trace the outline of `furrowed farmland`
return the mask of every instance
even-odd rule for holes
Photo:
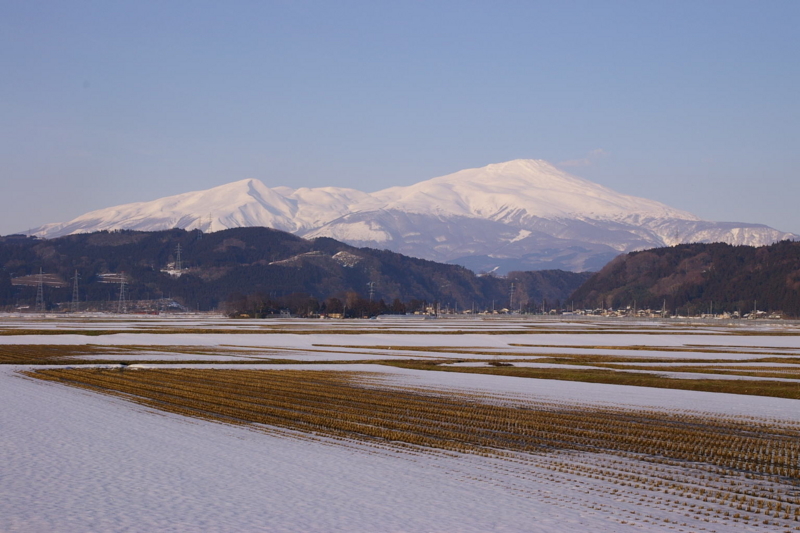
[[[0,322],[2,442],[11,466],[3,476],[8,503],[0,503],[0,531],[166,530],[179,523],[179,529],[231,530],[482,531],[662,530],[667,531],[800,531],[800,327],[792,323],[652,321],[647,322],[492,319],[320,321],[308,320],[235,321],[208,317],[139,319],[76,317],[70,319],[7,317]],[[41,509],[19,504],[22,500],[47,502]],[[114,493],[128,504],[115,505]]]

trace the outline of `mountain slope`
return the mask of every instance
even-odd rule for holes
[[[567,218],[586,218],[608,220],[621,220],[634,216],[699,220],[695,216],[653,201],[621,194],[581,178],[569,175],[543,160],[515,160],[475,169],[468,169],[406,187],[395,187],[372,194],[381,203],[383,209],[422,214],[449,216],[465,216],[509,223],[523,223],[526,216],[552,219]]]
[[[706,244],[688,244],[629,253],[618,257],[594,275],[571,296],[577,306],[596,308],[603,306],[617,308],[636,305],[640,309],[660,309],[665,305],[667,312],[694,315],[710,310],[746,313],[756,305],[762,310],[783,312],[793,316],[800,316],[800,242],[784,241],[764,247],[734,246],[722,243]]]
[[[51,238],[70,234],[119,229],[129,229],[143,231],[156,231],[175,228],[186,229],[199,229],[210,232],[239,227],[268,227],[285,231],[296,232],[319,226],[332,219],[347,213],[352,205],[368,199],[368,194],[355,190],[331,187],[312,189],[267,188],[260,180],[246,179],[203,191],[185,193],[149,202],[141,202],[93,211],[66,223],[48,224],[34,231],[37,236]]]
[[[472,269],[501,272],[554,268],[580,271],[597,269],[621,252],[685,242],[723,242],[758,246],[798,236],[761,225],[711,222],[651,200],[625,195],[564,172],[541,160],[517,160],[461,171],[405,187],[394,187],[370,194],[346,188],[268,188],[257,180],[243,180],[208,190],[90,212],[66,223],[44,225],[33,233],[44,238],[109,229],[130,229],[150,231],[178,228],[212,231],[237,227],[260,226],[284,230],[306,238],[329,237],[355,245],[383,248],[417,257],[465,265]]]
[[[499,309],[507,306],[511,281],[516,281],[515,306],[564,299],[588,278],[587,274],[558,271],[519,273],[509,279],[476,275],[465,267],[437,263],[386,251],[355,248],[328,238],[307,240],[285,232],[259,227],[231,229],[205,234],[199,231],[169,230],[154,232],[121,231],[71,235],[47,240],[19,237],[0,237],[0,306],[35,305],[39,267],[48,275],[44,298],[51,307],[57,302],[72,302],[72,281],[75,271],[79,272],[81,301],[89,299],[95,308],[99,305],[114,309],[117,303],[119,274],[124,272],[127,282],[126,291],[130,300],[150,300],[170,296],[190,308],[213,309],[235,294],[307,302],[309,297],[321,301],[333,297],[344,299],[349,293],[368,294],[368,283],[375,283],[375,299],[438,302],[445,306],[490,308],[494,301]],[[179,278],[165,271],[175,262],[178,244],[181,248],[183,269]]]

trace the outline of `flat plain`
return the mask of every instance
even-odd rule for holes
[[[800,326],[793,322],[654,320],[560,320],[529,317],[359,320],[232,320],[216,317],[0,316],[0,443],[4,452],[0,483],[0,531],[652,531],[800,531]]]

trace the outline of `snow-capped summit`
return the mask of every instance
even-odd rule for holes
[[[372,195],[384,203],[383,209],[394,209],[416,213],[438,213],[456,216],[466,216],[496,220],[504,220],[515,213],[548,218],[599,218],[611,220],[620,220],[632,215],[647,216],[655,218],[678,218],[690,220],[700,220],[692,214],[674,209],[657,202],[625,195],[562,171],[545,161],[520,159],[475,169],[469,169],[404,187],[390,188]]]
[[[369,196],[357,190],[332,187],[312,189],[293,189],[286,187],[268,188],[258,179],[245,179],[202,191],[185,193],[148,202],[139,202],[90,212],[68,222],[43,226],[33,231],[37,236],[47,237],[114,229],[127,229],[150,231],[173,228],[198,229],[208,232],[237,227],[262,226],[295,233],[317,227],[332,219],[347,213],[351,205]]]
[[[211,231],[244,226],[264,226],[287,231],[309,238],[327,236],[356,245],[384,248],[419,257],[462,264],[475,270],[503,272],[520,269],[562,268],[572,270],[597,270],[617,254],[638,249],[688,242],[727,242],[733,244],[762,245],[799,236],[755,224],[705,222],[694,215],[651,200],[625,195],[558,169],[546,161],[521,159],[453,173],[404,187],[394,187],[373,193],[334,187],[310,188],[268,187],[256,179],[242,180],[206,190],[90,212],[66,223],[48,224],[33,231],[36,235],[47,238],[74,233],[116,229],[161,230],[175,227]]]

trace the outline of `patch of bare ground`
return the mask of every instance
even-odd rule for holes
[[[549,348],[568,349],[618,351],[622,350],[626,351],[671,352],[731,354],[774,355],[798,355],[798,348],[762,348],[739,346],[705,346],[697,345],[675,346],[640,345],[556,345],[509,343],[511,347]]]
[[[117,347],[111,347],[88,345],[38,345],[34,344],[28,345],[0,345],[0,364],[62,364],[68,360],[79,360],[83,357],[122,353]]]
[[[631,370],[637,370],[651,372],[660,371],[664,372],[694,374],[692,373],[713,374],[733,376],[767,378],[786,379],[796,379],[800,380],[800,367],[791,368],[783,367],[755,366],[727,366],[722,365],[708,366],[663,366],[649,365],[645,366],[629,365],[621,365],[605,364],[600,366],[622,371]]]
[[[0,364],[29,365],[77,364],[150,363],[178,363],[185,364],[193,362],[199,364],[216,362],[213,357],[224,357],[227,363],[237,363],[230,358],[241,358],[243,363],[264,362],[284,362],[299,363],[297,361],[274,357],[284,352],[276,349],[264,348],[242,348],[198,345],[139,345],[113,346],[86,344],[82,345],[35,344],[0,345]],[[169,359],[174,355],[193,355],[205,358],[196,360],[178,359]],[[157,360],[152,357],[142,359],[143,352],[154,356],[163,355],[165,359]]]
[[[451,360],[427,361],[404,361],[382,360],[374,362],[379,364],[419,370],[471,373],[529,378],[635,386],[762,396],[796,399],[800,399],[800,383],[794,382],[760,380],[700,379],[685,379],[665,377],[654,373],[627,372],[623,370],[570,368],[567,364],[562,368],[543,368],[512,366],[450,366]],[[658,372],[649,366],[648,371]]]

